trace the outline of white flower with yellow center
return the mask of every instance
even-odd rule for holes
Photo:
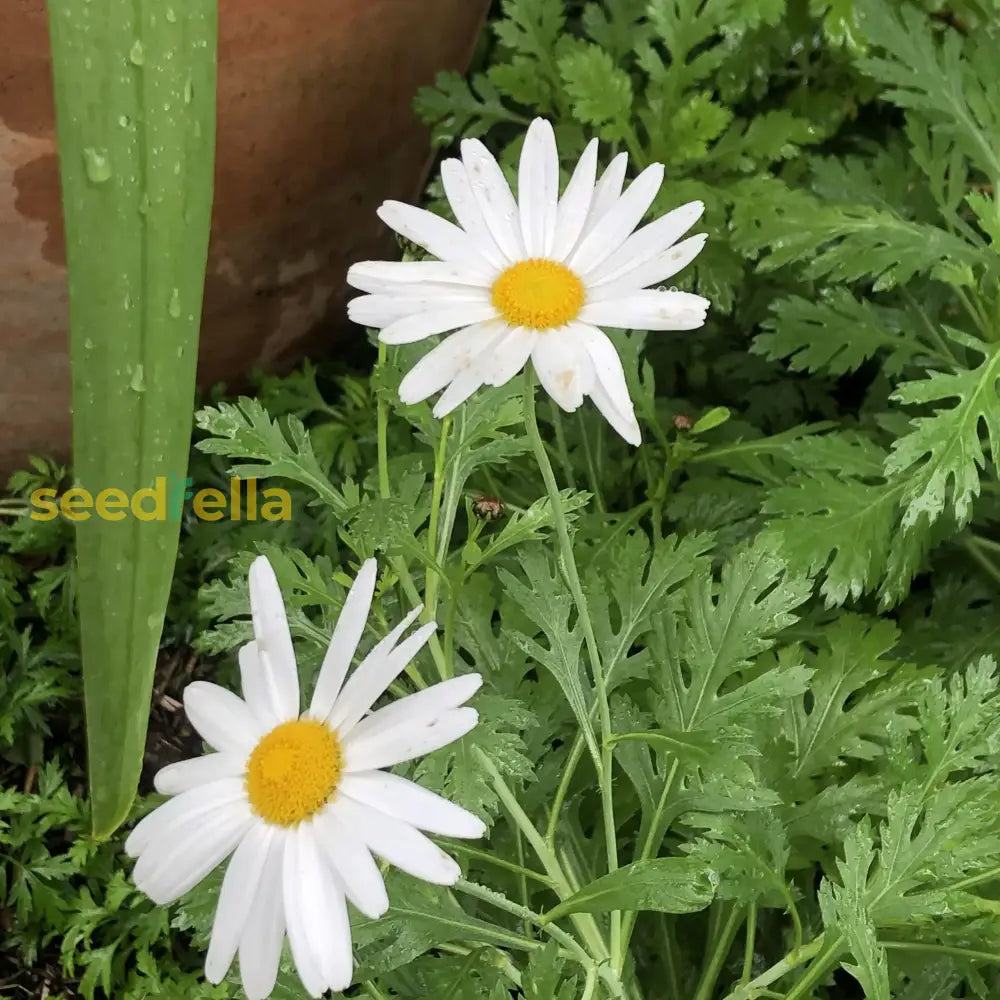
[[[134,871],[135,885],[157,903],[166,904],[184,895],[232,853],[221,889],[206,961],[206,979],[220,983],[238,952],[243,985],[249,1000],[263,1000],[274,988],[285,934],[301,981],[311,996],[347,989],[353,979],[352,943],[346,900],[374,920],[390,905],[376,856],[427,882],[451,886],[461,874],[456,862],[419,831],[460,838],[481,838],[486,828],[477,817],[416,784],[383,770],[443,747],[469,732],[479,719],[474,708],[462,706],[482,684],[479,675],[466,675],[440,683],[371,712],[374,703],[420,650],[436,627],[432,622],[401,638],[421,609],[417,608],[373,648],[348,679],[348,670],[366,624],[376,581],[375,560],[364,563],[347,597],[322,665],[309,709],[300,717],[298,673],[283,603],[272,566],[261,556],[250,567],[249,588],[255,638],[239,651],[243,698],[217,685],[195,681],[184,690],[184,707],[192,725],[215,752],[168,766],[156,775],[156,790],[173,797],[140,821],[126,841],[126,851],[137,860]]]
[[[573,412],[588,395],[617,432],[633,445],[642,440],[618,353],[600,327],[651,330],[687,330],[703,326],[709,301],[688,292],[652,288],[680,271],[702,250],[706,236],[700,235],[676,242],[702,215],[704,204],[693,201],[636,230],[663,182],[664,166],[651,164],[622,192],[627,156],[620,153],[597,180],[597,140],[588,145],[560,198],[557,146],[550,122],[537,118],[528,129],[520,160],[516,201],[497,161],[477,139],[461,142],[461,158],[443,161],[441,173],[444,190],[459,226],[425,210],[392,200],[382,204],[378,214],[389,227],[437,257],[438,261],[357,263],[348,270],[348,283],[368,293],[349,302],[349,316],[360,324],[379,329],[382,343],[400,345],[455,330],[416,364],[403,379],[399,391],[403,403],[416,403],[444,389],[433,411],[438,418],[450,412],[483,385],[502,386],[531,361],[544,388],[563,410]]]

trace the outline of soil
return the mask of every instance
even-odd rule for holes
[[[139,790],[142,795],[153,792],[153,777],[162,768],[183,759],[198,756],[203,752],[203,741],[190,725],[183,710],[182,693],[187,684],[213,673],[211,664],[198,658],[198,654],[188,647],[171,649],[162,649],[157,662],[148,731]]]

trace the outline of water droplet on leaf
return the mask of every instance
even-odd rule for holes
[[[181,313],[180,299],[179,290],[175,287],[172,291],[168,307],[168,312],[171,317],[176,319],[180,317]]]
[[[83,150],[86,174],[91,183],[100,184],[106,182],[112,175],[111,166],[105,151],[88,147]]]
[[[129,59],[135,66],[142,66],[144,63],[144,49],[141,41],[137,39],[133,44],[129,53]]]
[[[130,388],[137,393],[141,393],[146,390],[146,386],[144,378],[144,369],[142,364],[138,364],[133,371],[130,383]]]

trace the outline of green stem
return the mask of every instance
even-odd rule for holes
[[[647,835],[639,853],[637,860],[647,860],[659,846],[665,833],[661,828],[663,814],[680,772],[680,764],[679,759],[675,757],[673,761],[648,829]],[[637,918],[637,913],[629,913],[624,920],[622,945],[623,949],[622,957],[627,951]]]
[[[673,932],[672,918],[665,915],[660,922],[661,931],[664,940],[663,949],[663,959],[666,971],[668,986],[668,996],[675,998],[680,997],[680,978],[678,973],[677,952],[677,947]]]
[[[744,959],[740,982],[745,983],[750,981],[753,965],[757,924],[757,903],[751,903],[748,909],[744,954]]]
[[[537,927],[565,949],[568,955],[589,971],[593,969],[609,988],[612,996],[616,998],[624,998],[625,990],[620,980],[605,962],[595,959],[587,953],[573,937],[555,925],[543,922],[539,914],[509,899],[502,894],[461,879],[456,884],[456,889],[512,915]],[[526,947],[528,943],[534,948],[539,948],[540,944],[529,939],[519,939],[520,947]]]
[[[572,747],[551,807],[545,838],[550,847],[554,848],[555,842],[556,829],[560,813],[576,768],[585,748],[585,739],[578,734]]]
[[[994,562],[982,549],[981,540],[975,537],[963,540],[962,544],[968,553],[979,565],[995,582],[1000,583],[1000,570]]]
[[[802,977],[786,995],[786,1000],[801,1000],[812,992],[814,986],[826,976],[836,966],[844,945],[843,937],[837,936],[812,962]]]
[[[594,678],[601,729],[601,757],[598,777],[602,804],[606,856],[609,873],[618,869],[616,829],[613,807],[611,726],[610,713],[604,673],[587,601],[580,580],[568,526],[559,491],[538,426],[535,410],[535,386],[533,370],[529,367],[525,370],[523,407],[525,426],[550,500],[565,573],[583,629]],[[618,971],[622,968],[624,957],[621,951],[622,935],[622,912],[616,910],[611,913],[611,950]]]
[[[554,888],[552,879],[547,875],[515,862],[509,861],[495,854],[472,847],[463,842],[447,840],[440,841],[446,845],[449,852],[456,853],[511,872],[517,874],[524,879],[530,879],[550,889]]]
[[[388,426],[388,405],[384,397],[384,393],[377,393],[377,434],[378,456],[378,472],[380,495],[383,500],[389,498],[391,492],[388,468],[387,432]],[[387,346],[379,342],[378,347],[378,356],[377,366],[380,370],[385,364],[387,357]]]
[[[728,916],[721,928],[713,936],[712,946],[703,969],[693,1000],[711,1000],[722,968],[744,916],[743,908],[736,906],[730,906]]]
[[[440,428],[440,437],[435,453],[435,457],[427,543],[428,553],[433,561],[438,556],[438,531],[442,494],[444,487],[447,448],[451,425],[451,416],[446,416],[442,421]],[[425,610],[428,620],[433,619],[436,609],[439,578],[437,571],[428,569],[425,588]]]
[[[888,950],[924,952],[961,958],[966,960],[1000,965],[1000,953],[982,951],[955,946],[928,943],[912,942],[881,941],[882,946]]]
[[[598,511],[602,514],[607,513],[603,497],[598,473],[590,440],[587,434],[586,425],[582,411],[578,410],[576,416],[581,435],[590,489],[593,494]]]
[[[480,761],[491,778],[498,797],[514,823],[531,846],[552,883],[554,891],[560,900],[568,899],[574,892],[556,856],[527,815],[488,755],[477,749]],[[570,918],[587,944],[595,961],[606,961],[610,956],[595,919],[592,914],[573,914]]]
[[[576,489],[575,475],[570,457],[566,439],[564,422],[562,412],[554,401],[550,401],[550,420],[554,429],[556,441],[556,447],[564,477],[569,487]]]
[[[750,1000],[755,997],[764,995],[768,986],[810,960],[819,953],[823,945],[823,938],[819,937],[800,949],[794,949],[778,962],[748,983],[742,983],[725,997],[724,1000]]]

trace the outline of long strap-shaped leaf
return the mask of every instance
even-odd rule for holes
[[[94,496],[112,486],[131,496],[163,476],[167,499],[159,519],[142,520],[127,512],[117,521],[92,512],[77,524],[78,598],[84,673],[93,828],[98,837],[109,835],[125,819],[136,792],[147,728],[154,667],[177,550],[180,516],[171,495],[181,500],[189,450],[198,337],[212,200],[215,123],[217,10],[215,0],[50,0],[49,13],[68,262],[73,386],[73,446],[76,483]]]

